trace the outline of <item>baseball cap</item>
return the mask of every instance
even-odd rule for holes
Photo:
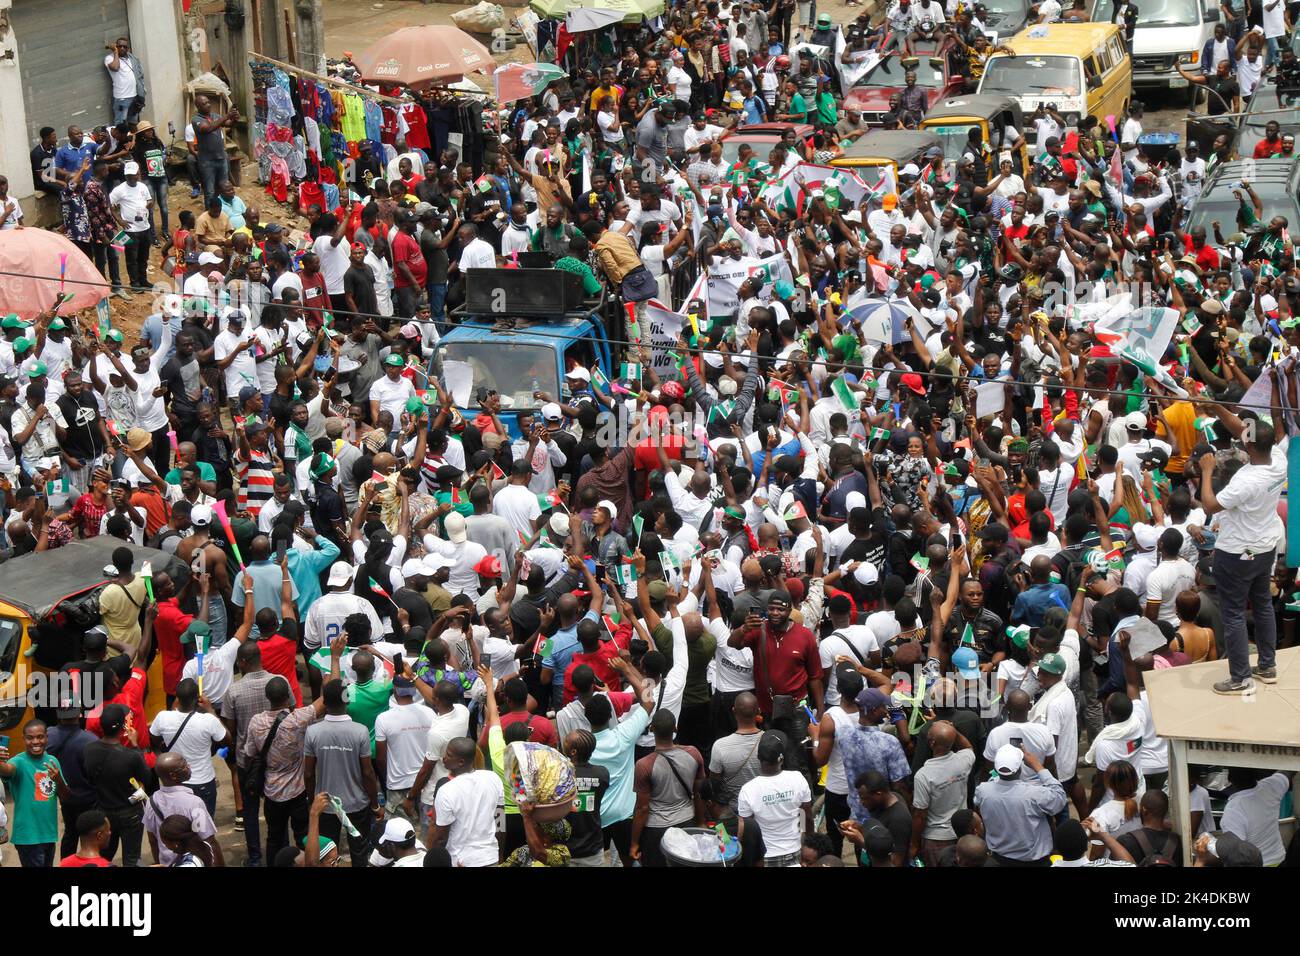
[[[654,580],[649,583],[647,589],[650,599],[657,601],[662,600],[666,597],[668,589],[667,582],[660,580]]]
[[[608,513],[610,521],[617,521],[618,511],[616,505],[611,501],[607,499],[602,499],[597,504],[597,508],[603,509]]]
[[[584,367],[578,366],[565,373],[565,378],[589,382],[591,377],[590,372]]]
[[[1131,431],[1137,430],[1138,431],[1144,430],[1147,426],[1147,417],[1145,413],[1139,411],[1131,413],[1125,417],[1125,428]]]
[[[891,211],[897,206],[898,198],[897,194],[893,193],[887,193],[882,198],[881,202],[882,208],[886,211]]]
[[[902,376],[901,381],[902,385],[918,395],[925,395],[925,389],[920,375],[916,373],[908,373]]]
[[[327,582],[327,586],[332,587],[340,587],[349,584],[352,580],[355,573],[355,568],[345,561],[338,561],[331,566]]]
[[[563,413],[559,405],[553,402],[548,402],[543,405],[540,410],[540,414],[544,421],[550,422],[563,420]]]
[[[207,505],[197,505],[192,508],[190,520],[192,525],[197,526],[206,526],[210,525],[214,516],[213,508]]]
[[[451,543],[463,543],[467,538],[467,534],[465,517],[456,511],[447,514],[444,520],[444,529]]]
[[[494,578],[501,576],[502,568],[499,559],[492,555],[487,555],[474,565],[473,569],[475,573],[483,577]]]
[[[1133,526],[1133,537],[1140,550],[1149,551],[1155,548],[1160,534],[1160,529],[1153,525],[1144,523],[1138,523]]]
[[[869,687],[864,689],[856,696],[856,703],[862,711],[869,712],[879,708],[888,706],[890,698],[877,688]]]
[[[868,561],[860,561],[852,574],[854,578],[861,585],[868,586],[876,583],[879,579],[879,572],[875,565]]]
[[[556,511],[549,520],[548,525],[550,533],[562,537],[569,535],[569,520],[567,515]]]
[[[1224,306],[1218,299],[1210,298],[1203,299],[1198,308],[1207,315],[1221,315],[1224,311]]]
[[[417,693],[415,685],[412,681],[404,677],[398,676],[393,679],[392,687],[394,695],[400,697],[415,697]],[[390,819],[389,826],[398,821]],[[414,834],[413,829],[410,833]]]
[[[221,257],[209,252],[204,251],[199,253],[196,260],[198,265],[218,264],[222,261]]]
[[[1258,848],[1229,831],[1216,831],[1211,834],[1212,846],[1211,851],[1225,867],[1248,867],[1257,868],[1263,866],[1262,855]]]
[[[124,164],[123,169],[124,175],[131,175],[138,174],[140,170],[139,164],[133,161],[129,161]]]
[[[437,553],[430,553],[423,558],[424,574],[433,575],[439,571],[454,566],[456,562],[452,559]]]
[[[47,367],[44,362],[36,361],[28,370],[28,377],[33,379],[38,378],[47,374]]]
[[[1038,662],[1039,669],[1048,673],[1056,675],[1063,675],[1066,671],[1066,661],[1060,654],[1054,653],[1047,653]]]
[[[399,355],[395,353],[390,353],[384,360],[384,364],[388,366],[401,367],[406,364],[404,359]]]
[[[994,767],[999,775],[1008,778],[1016,776],[1020,772],[1024,759],[1024,753],[1020,748],[1008,743],[1000,747],[995,754]]]
[[[416,576],[422,576],[428,574],[424,561],[418,558],[408,558],[401,564],[400,571],[404,578],[408,578]]]
[[[394,817],[387,822],[380,840],[381,843],[404,843],[415,838],[415,832],[411,823],[404,819]],[[407,681],[413,691],[415,687]]]
[[[979,659],[976,651],[968,647],[961,647],[954,651],[951,658],[954,669],[962,678],[971,679],[978,678],[980,674],[979,667]]]

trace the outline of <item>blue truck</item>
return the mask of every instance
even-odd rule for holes
[[[613,380],[616,357],[610,347],[605,315],[608,305],[605,294],[595,299],[585,297],[575,275],[561,270],[527,269],[474,269],[466,275],[466,303],[452,313],[459,322],[441,338],[431,357],[428,370],[454,397],[458,408],[469,420],[479,413],[480,390],[495,391],[501,398],[501,418],[513,439],[521,436],[518,421],[520,413],[534,414],[541,406],[533,394],[539,391],[553,397],[567,398],[563,377],[571,361]]]

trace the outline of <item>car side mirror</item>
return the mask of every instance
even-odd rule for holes
[[[1204,8],[1204,22],[1209,23],[1217,23],[1221,18],[1221,14],[1217,4],[1209,3]]]

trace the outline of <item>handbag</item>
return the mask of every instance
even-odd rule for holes
[[[287,710],[278,716],[273,724],[259,753],[249,764],[245,776],[247,791],[253,793],[261,793],[264,787],[266,770],[266,763],[270,748],[284,720],[291,714]]]
[[[643,264],[636,267],[625,275],[621,283],[620,289],[622,298],[627,302],[640,302],[650,300],[658,295],[658,281]]]

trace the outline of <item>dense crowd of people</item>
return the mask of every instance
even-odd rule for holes
[[[659,866],[691,860],[700,833],[734,866],[990,866],[1183,865],[1183,843],[1170,818],[1169,761],[1144,685],[1152,671],[1227,658],[1214,692],[1244,701],[1277,681],[1276,647],[1293,642],[1296,580],[1279,511],[1296,398],[1300,279],[1287,222],[1242,181],[1236,223],[1182,229],[1209,164],[1193,149],[1160,161],[1140,150],[1140,106],[1111,135],[1099,116],[1069,127],[1049,108],[993,145],[973,136],[959,160],[902,166],[892,191],[851,200],[810,182],[795,202],[777,202],[766,187],[792,171],[827,165],[869,128],[844,102],[836,59],[906,57],[933,41],[958,74],[977,78],[988,53],[980,5],[899,0],[877,24],[864,14],[841,28],[806,2],[689,2],[650,27],[610,31],[617,44],[585,44],[569,82],[502,109],[496,158],[407,146],[359,160],[355,197],[309,210],[301,244],[229,184],[222,135],[238,118],[199,98],[192,126],[202,213],[167,218],[167,173],[154,130],[140,117],[126,41],[107,55],[120,125],[57,145],[48,128],[32,159],[62,203],[64,233],[100,264],[123,299],[175,279],[138,335],[50,310],[0,323],[0,468],[7,561],[34,562],[80,538],[118,538],[93,626],[67,669],[105,681],[105,699],[89,713],[71,700],[0,738],[0,778],[12,799],[0,825],[24,866],[142,865],[181,866],[335,866],[421,866]],[[607,344],[623,362],[566,357],[561,388],[520,410],[486,387],[458,403],[429,362],[461,313],[468,270],[517,267],[526,253],[542,254],[611,305]],[[1296,864],[1278,820],[1293,783],[1286,773],[1205,767],[1190,782],[1192,858],[1200,867]],[[1192,77],[1231,103],[1271,67],[1279,49],[1268,11],[1262,36],[1225,22]],[[673,280],[779,256],[795,281],[744,280],[729,312]],[[689,316],[666,369],[639,335],[649,300]],[[797,124],[767,154],[722,159],[727,131],[766,120]],[[914,127],[928,107],[911,75],[884,123]],[[1021,135],[1035,143],[1027,176],[1012,170]],[[132,548],[163,552],[147,579]],[[239,846],[217,835],[233,808]],[[1059,19],[1060,4],[1042,3],[1030,19]],[[156,680],[167,707],[145,711]],[[883,335],[862,317],[888,309]]]

